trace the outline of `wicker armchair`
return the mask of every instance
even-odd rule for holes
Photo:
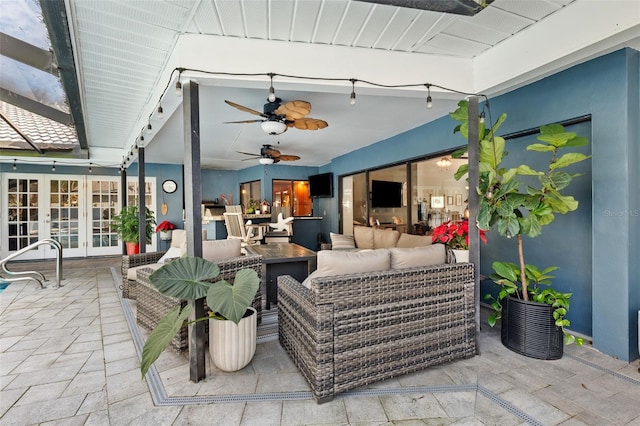
[[[162,251],[160,252],[143,253],[132,255],[122,255],[122,262],[121,270],[122,274],[122,297],[127,299],[136,300],[136,280],[128,279],[128,269],[139,266],[157,263],[160,258],[167,252]]]
[[[319,404],[329,400],[336,394],[375,382],[454,360],[472,357],[476,354],[476,341],[473,264],[460,263],[368,273],[317,278],[311,280],[311,290],[305,287],[290,276],[280,276],[278,282],[279,336],[281,343],[311,386],[314,397]]]
[[[163,317],[172,309],[179,305],[184,306],[189,302],[165,295],[158,291],[149,281],[149,277],[154,271],[148,267],[137,271],[137,324],[151,331]],[[226,280],[232,284],[237,272],[242,269],[254,269],[261,278],[262,264],[262,255],[248,255],[215,262],[220,269],[220,275],[213,281]],[[184,326],[170,344],[176,351],[181,352],[188,349],[188,328]],[[258,316],[258,324],[262,320],[262,295],[259,289],[252,303],[252,307],[256,309]]]

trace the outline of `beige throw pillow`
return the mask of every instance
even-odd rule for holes
[[[427,246],[432,244],[432,237],[424,235],[415,235],[404,233],[402,233],[397,243],[396,248],[407,248],[420,247]]]
[[[398,231],[389,229],[373,229],[373,241],[375,249],[396,247],[400,234]]]
[[[445,245],[438,243],[422,247],[408,248],[393,248],[389,249],[391,256],[391,269],[401,269],[436,265],[445,263],[446,255]]]
[[[207,240],[203,241],[203,253],[202,255],[203,259],[213,262],[215,262],[241,256],[241,239],[226,239],[224,240]]]
[[[364,226],[354,226],[354,237],[357,248],[364,249],[373,249],[374,245],[373,228]]]

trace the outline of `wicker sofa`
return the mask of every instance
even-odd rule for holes
[[[179,305],[184,306],[189,302],[162,294],[149,282],[149,277],[155,270],[150,268],[142,268],[137,271],[137,309],[136,318],[138,324],[148,330],[152,330],[162,318],[172,309]],[[225,280],[232,283],[237,272],[242,269],[254,269],[261,278],[262,264],[262,255],[243,255],[229,259],[214,261],[220,269],[220,275],[213,281]],[[188,328],[184,326],[170,344],[176,351],[181,352],[188,349]],[[256,309],[258,316],[258,324],[262,320],[262,298],[261,293],[259,289],[252,303],[252,307]]]
[[[473,265],[468,263],[442,264],[428,266],[312,278],[304,285],[289,276],[281,276],[278,281],[279,337],[281,343],[311,386],[314,397],[318,403],[330,400],[338,393],[379,381],[454,360],[472,357],[476,354],[476,340]]]

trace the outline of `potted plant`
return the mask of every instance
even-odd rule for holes
[[[122,207],[121,213],[113,217],[112,230],[116,232],[118,236],[127,246],[127,254],[135,254],[139,253],[139,220],[138,207],[134,205]],[[151,238],[155,221],[153,212],[145,207],[145,235],[147,244],[151,243]]]
[[[252,269],[241,269],[236,275],[233,285],[224,280],[212,282],[221,272],[216,264],[197,257],[183,257],[166,264],[148,277],[151,283],[163,294],[177,298],[193,300],[206,297],[206,303],[210,310],[208,316],[195,319],[190,323],[210,320],[210,354],[216,366],[225,371],[236,371],[247,365],[251,360],[255,352],[257,323],[257,312],[250,306],[258,290],[260,281],[256,272]],[[191,304],[183,307],[177,306],[161,319],[145,342],[141,363],[141,370],[143,377],[151,365],[160,355],[183,326],[191,313]]]
[[[468,219],[456,222],[448,221],[443,223],[433,230],[432,239],[432,243],[443,243],[451,250],[455,258],[456,262],[469,262],[469,228]],[[480,229],[480,239],[486,244],[487,241],[485,232]]]
[[[171,240],[172,236],[172,230],[176,229],[176,225],[175,225],[169,221],[164,220],[166,221],[161,222],[155,229],[155,232],[160,233],[160,239],[164,241],[168,241]]]
[[[259,200],[249,200],[246,210],[247,215],[248,214],[253,214],[260,211],[260,204]]]
[[[561,293],[551,287],[551,272],[558,268],[554,266],[541,269],[525,262],[523,236],[534,238],[541,234],[543,226],[553,222],[556,214],[565,214],[578,209],[578,201],[572,196],[561,193],[578,174],[571,174],[563,169],[579,162],[587,160],[589,156],[576,152],[560,153],[567,148],[581,147],[589,143],[587,139],[565,131],[564,127],[558,124],[540,126],[539,142],[527,146],[527,151],[549,155],[547,170],[536,170],[525,163],[508,169],[500,166],[507,153],[505,149],[505,139],[494,135],[507,116],[504,112],[493,126],[486,129],[483,123],[479,123],[479,185],[477,189],[479,196],[478,228],[482,230],[497,229],[499,234],[517,242],[518,264],[496,261],[492,265],[495,272],[491,277],[500,288],[497,298],[487,295],[495,312],[489,319],[489,324],[493,326],[498,319],[502,319],[501,335],[504,346],[524,355],[544,359],[556,359],[562,356],[562,339],[566,343],[575,342],[582,345],[583,340],[566,332],[564,328],[570,325],[567,315],[571,293]],[[461,124],[454,129],[468,139],[468,101],[460,101],[458,109],[449,115]],[[455,174],[456,180],[468,173],[468,165],[462,165]],[[467,148],[454,152],[458,158]],[[524,321],[514,326],[510,321]]]

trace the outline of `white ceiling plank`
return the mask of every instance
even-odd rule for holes
[[[532,20],[539,21],[548,15],[557,11],[561,7],[560,5],[543,0],[530,0],[526,1],[516,0],[497,0],[492,3],[492,7],[500,9]]]
[[[269,31],[269,39],[274,40],[278,40],[289,41],[292,26],[295,4],[297,3],[287,0],[269,0],[269,18],[270,22]]]
[[[268,39],[268,3],[264,1],[244,0],[241,2],[247,37],[251,38]]]
[[[320,0],[306,0],[304,1],[297,2],[291,34],[291,41],[303,42],[308,43],[312,40],[317,21],[316,17],[317,17],[320,10],[321,2]]]
[[[343,17],[347,9],[347,2],[330,1],[325,0],[322,5],[322,12],[320,16],[314,37],[312,41],[315,43],[328,44],[333,44],[336,33],[338,30]]]
[[[199,7],[194,15],[193,22],[195,27],[190,27],[187,32],[196,32],[204,34],[218,35],[222,35],[223,32],[220,20],[216,10],[213,6],[212,1],[208,0],[200,3]]]
[[[366,22],[357,38],[354,42],[354,46],[369,48],[373,48],[375,43],[379,38],[382,30],[387,27],[394,14],[394,8],[386,7],[374,7]]]
[[[492,91],[499,93],[508,88],[517,87],[581,62],[605,51],[619,48],[623,42],[629,39],[629,34],[640,34],[640,2],[633,0],[611,0],[607,1],[577,0],[528,29],[517,34],[474,59],[474,72],[476,84],[476,91]],[[505,62],[511,65],[504,66]]]
[[[334,45],[352,46],[367,18],[373,6],[374,5],[362,2],[351,2],[348,6],[343,22],[339,29],[338,33],[334,39]]]

